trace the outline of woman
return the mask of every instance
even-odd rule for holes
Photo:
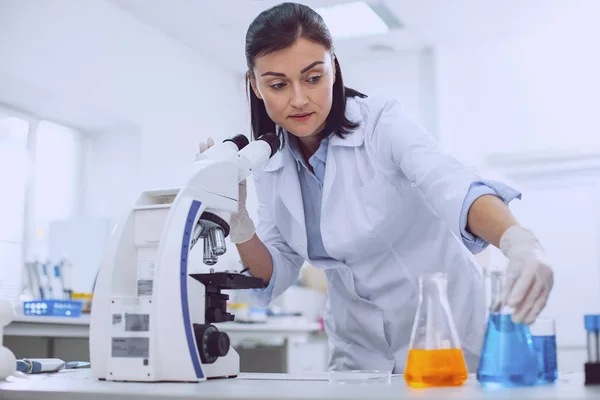
[[[259,206],[257,230],[245,208],[245,185],[240,186],[239,212],[231,218],[231,238],[250,274],[263,279],[267,287],[253,292],[265,304],[284,292],[296,280],[304,260],[325,271],[328,288],[325,324],[330,346],[330,369],[376,369],[403,372],[418,299],[417,275],[441,271],[448,273],[448,296],[469,370],[475,370],[484,333],[484,297],[481,272],[468,250],[476,254],[490,243],[499,247],[509,259],[506,299],[515,308],[514,321],[532,323],[544,306],[553,283],[552,270],[543,260],[543,251],[534,234],[518,224],[506,204],[520,193],[497,182],[485,181],[474,171],[441,152],[430,135],[408,118],[396,100],[370,98],[343,85],[341,69],[333,51],[331,35],[320,16],[306,5],[284,3],[262,12],[251,24],[245,38],[253,138],[275,131],[281,135],[283,145],[262,170],[254,173]]]

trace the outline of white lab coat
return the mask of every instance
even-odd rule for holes
[[[322,199],[321,230],[324,247],[333,260],[308,260],[305,221],[296,163],[289,146],[284,147],[254,176],[259,206],[257,234],[270,251],[276,271],[267,289],[255,291],[255,296],[265,304],[281,294],[296,281],[304,259],[326,272],[328,297],[324,320],[330,348],[330,369],[380,369],[400,372],[404,370],[418,299],[418,274],[440,272],[448,273],[448,297],[469,369],[473,373],[477,365],[485,327],[485,302],[481,270],[460,239],[459,215],[471,182],[481,179],[475,170],[466,167],[440,151],[432,137],[405,115],[395,99],[348,99],[346,114],[350,120],[360,122],[360,127],[343,139],[335,136],[329,140]]]

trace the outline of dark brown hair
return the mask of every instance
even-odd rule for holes
[[[347,97],[366,97],[366,95],[344,86],[341,69],[338,60],[333,51],[332,37],[321,16],[308,6],[294,3],[282,3],[260,13],[250,25],[246,35],[245,52],[249,74],[252,76],[256,58],[273,52],[291,47],[297,39],[301,37],[322,45],[331,52],[335,65],[335,82],[333,88],[333,94],[332,107],[328,116],[325,127],[321,133],[321,138],[327,137],[332,134],[342,137],[358,127],[358,123],[348,120],[345,115]],[[266,133],[275,131],[275,124],[268,115],[263,101],[255,95],[247,78],[247,93],[250,103],[251,121],[253,138],[256,139]],[[281,136],[281,131],[276,133]]]

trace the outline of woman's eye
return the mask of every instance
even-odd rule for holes
[[[321,77],[320,75],[316,76],[315,76],[308,78],[308,82],[311,83],[316,83],[320,81]]]
[[[276,90],[283,89],[281,88],[285,87],[285,83],[278,83],[270,85],[271,88]]]

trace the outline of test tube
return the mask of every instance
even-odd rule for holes
[[[588,361],[590,363],[600,363],[600,336],[599,329],[600,315],[584,315],[584,322],[585,328],[587,332],[587,339]]]

